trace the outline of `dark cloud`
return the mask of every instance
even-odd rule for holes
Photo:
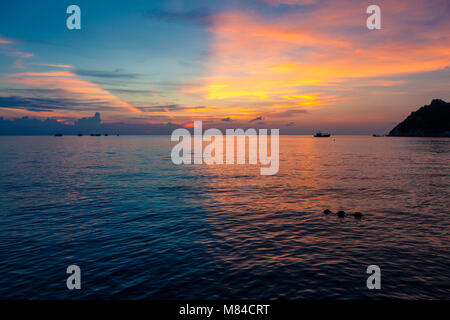
[[[151,118],[152,121],[162,122],[166,122],[171,120],[172,119],[170,116],[164,115],[152,115]],[[132,120],[145,121],[149,119],[149,118],[148,114],[147,116],[135,117],[126,118]]]
[[[160,92],[152,90],[148,90],[130,89],[125,89],[113,88],[109,88],[108,91],[120,94],[120,93],[127,94],[143,94],[152,95],[156,94],[158,95],[162,95]]]
[[[309,113],[308,110],[298,109],[292,109],[290,110],[286,110],[282,112],[275,112],[270,114],[270,118],[290,118],[297,115],[302,114],[307,114]]]
[[[122,70],[107,71],[97,70],[93,70],[77,69],[79,70],[75,70],[75,73],[81,76],[91,77],[98,78],[105,78],[112,79],[110,78],[125,79],[135,79],[140,77],[140,74],[132,73],[127,73],[120,71]]]
[[[87,117],[79,119],[65,119],[68,120],[75,120],[73,124],[65,124],[51,118],[44,120],[26,117],[10,120],[6,120],[0,117],[0,135],[52,135],[58,133],[66,135],[75,135],[80,133],[86,135],[93,133],[98,134],[158,134],[167,135],[180,126],[169,123],[151,124],[127,123],[101,123],[101,116],[98,112],[92,117]],[[156,120],[153,116],[151,120]]]
[[[233,120],[229,117],[227,117],[220,120],[226,122],[230,122]]]
[[[21,95],[29,95],[27,96],[38,95],[36,96],[47,94],[58,94],[62,95],[68,92],[62,89],[51,89],[31,88],[24,89],[20,88],[6,88],[4,89],[0,89],[0,93],[4,95],[7,95],[13,93]]]
[[[137,106],[137,108],[144,112],[165,112],[166,110],[173,111],[184,109],[185,108],[181,106],[176,104],[171,104],[169,105],[165,105],[145,106]]]
[[[87,129],[100,126],[101,122],[101,119],[99,111],[98,113],[97,111],[93,117],[89,117],[81,118],[75,121],[74,126],[80,128],[87,128]]]
[[[185,12],[177,12],[161,10],[155,10],[151,10],[146,13],[146,18],[173,23],[189,23],[198,25],[203,26],[208,26],[212,24],[212,19],[213,13],[208,9],[196,9]]]
[[[252,119],[248,122],[252,123],[251,122],[263,120],[263,118],[264,117],[261,116],[257,117],[253,119]]]
[[[42,98],[28,97],[10,96],[8,97],[0,97],[0,108],[11,108],[28,110],[33,111],[46,111],[60,109],[67,109],[67,99],[58,99]]]
[[[25,97],[17,96],[9,96],[5,97],[0,97],[0,108],[12,109],[19,109],[37,112],[60,110],[92,111],[112,109],[110,107],[100,100],[92,99],[80,99],[58,98]]]

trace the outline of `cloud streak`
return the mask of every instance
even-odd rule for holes
[[[202,26],[210,26],[213,21],[213,14],[210,9],[202,8],[194,9],[187,12],[180,12],[161,10],[151,10],[147,11],[146,16],[147,18],[170,23],[188,23],[197,25]]]
[[[90,70],[78,69],[74,71],[77,75],[95,78],[106,78],[127,79],[135,79],[140,77],[140,75],[135,73],[125,73],[119,70],[112,71]]]
[[[122,110],[113,110],[118,108],[124,110],[135,113],[139,113],[142,111],[125,102],[124,102],[108,91],[101,88],[96,84],[92,82],[84,80],[78,78],[76,74],[70,71],[50,71],[48,72],[25,72],[12,74],[8,74],[6,77],[5,82],[18,84],[40,89],[53,90],[60,96],[57,98],[61,98],[84,101],[85,100],[94,100],[103,105],[109,106],[112,112]]]
[[[209,68],[202,80],[204,85],[186,89],[186,93],[198,96],[215,105],[213,113],[220,114],[221,110],[251,118],[254,112],[272,114],[279,109],[294,110],[307,110],[312,115],[322,116],[324,108],[332,109],[338,105],[344,110],[353,108],[355,97],[350,89],[367,79],[380,78],[374,85],[388,88],[400,84],[402,80],[394,82],[383,79],[397,75],[404,80],[409,74],[443,69],[450,64],[450,37],[445,30],[450,30],[450,22],[442,14],[450,5],[442,0],[432,4],[424,1],[383,1],[383,30],[372,32],[365,27],[365,6],[358,2],[345,0],[339,2],[325,1],[267,1],[271,5],[314,5],[312,10],[295,9],[283,12],[269,19],[255,12],[229,11],[216,14],[209,28],[213,36],[209,57]],[[408,15],[403,14],[408,8]],[[333,119],[330,112],[329,119]]]

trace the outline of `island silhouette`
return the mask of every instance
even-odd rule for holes
[[[388,135],[389,136],[420,137],[450,137],[450,103],[444,101],[439,99],[435,99],[431,101],[430,105],[426,105],[411,113],[407,118],[392,129]]]

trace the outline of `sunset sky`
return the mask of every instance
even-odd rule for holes
[[[0,8],[0,115],[7,119],[27,116],[35,118],[54,118],[66,123],[101,112],[103,122],[147,123],[151,125],[169,122],[187,127],[195,120],[204,120],[208,126],[222,128],[247,127],[280,128],[282,132],[304,132],[322,130],[343,133],[384,133],[414,110],[436,98],[450,100],[450,4],[449,0],[341,1],[313,0],[239,0],[215,1],[207,0],[125,1],[17,1],[1,1]],[[81,30],[67,30],[66,25],[66,7],[75,3],[81,7]],[[381,30],[369,30],[366,26],[366,9],[372,3],[381,7]]]

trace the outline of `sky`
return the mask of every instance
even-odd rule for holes
[[[435,98],[450,101],[450,4],[449,0],[341,1],[319,0],[249,0],[207,1],[201,0],[129,1],[32,1],[16,0],[0,2],[0,117],[7,119],[22,118],[53,119],[61,123],[72,124],[79,118],[92,117],[98,111],[104,124],[121,123],[139,126],[192,126],[194,120],[203,120],[204,127],[227,128],[249,127],[260,128],[279,128],[281,133],[310,133],[321,130],[341,134],[360,134],[385,133],[410,113]],[[66,7],[76,3],[81,9],[81,30],[69,30],[66,26]],[[381,7],[381,30],[369,30],[366,26],[366,9],[371,3]]]

